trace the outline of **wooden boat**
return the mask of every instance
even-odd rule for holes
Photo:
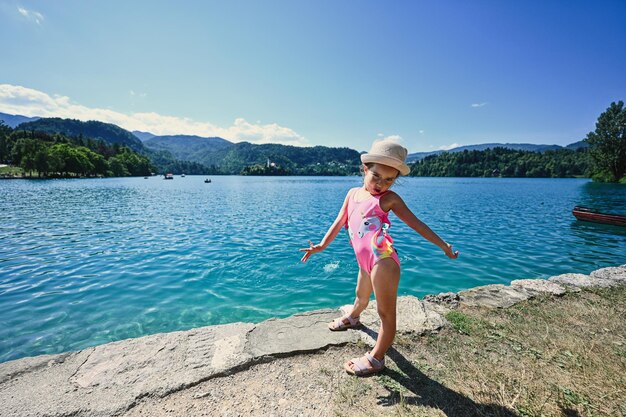
[[[612,214],[602,213],[592,209],[580,206],[576,206],[572,212],[575,217],[579,220],[584,221],[599,223],[612,225],[626,227],[626,215],[618,214]]]
[[[211,180],[209,179],[205,179],[204,182],[207,183],[211,183]]]

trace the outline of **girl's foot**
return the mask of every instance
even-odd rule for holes
[[[327,325],[331,331],[343,331],[352,328],[360,326],[361,324],[359,320],[359,317],[353,318],[348,314],[344,316],[336,319]]]
[[[377,359],[369,353],[366,353],[363,357],[359,358],[354,358],[344,364],[345,369],[349,374],[357,376],[366,376],[374,374],[379,372],[385,369],[385,362],[384,357],[381,361]]]

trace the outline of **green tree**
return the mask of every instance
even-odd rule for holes
[[[11,152],[11,147],[9,139],[9,135],[12,133],[12,129],[8,126],[2,121],[0,119],[0,163],[8,162],[10,158]]]
[[[51,147],[48,153],[49,159],[49,169],[53,172],[58,172],[65,176],[73,169],[68,162],[72,156],[72,146],[66,143],[57,143]]]
[[[42,147],[41,142],[35,139],[22,138],[17,140],[14,146],[13,145],[12,156],[13,164],[21,167],[25,171],[29,171],[32,177],[32,172],[36,167],[37,154]]]
[[[128,176],[130,175],[125,163],[116,157],[111,157],[109,160],[109,167],[110,171],[109,172],[110,176],[118,176],[116,177]]]
[[[595,166],[594,179],[611,182],[618,181],[626,175],[626,112],[623,101],[620,100],[618,103],[612,102],[605,112],[600,115],[596,123],[596,130],[587,134],[587,141],[590,146],[589,151]]]
[[[38,172],[39,177],[43,176],[41,175],[47,176],[50,167],[48,155],[48,146],[41,146],[35,155],[35,168]]]

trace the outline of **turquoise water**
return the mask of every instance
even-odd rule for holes
[[[157,178],[54,180],[0,180],[0,361],[47,353],[56,353],[143,335],[239,321],[256,322],[271,317],[282,317],[303,311],[346,304],[352,301],[357,267],[345,232],[323,253],[302,264],[298,250],[310,240],[319,241],[335,217],[347,190],[361,183],[358,177],[313,178],[215,177],[210,185],[203,182],[204,177],[189,176],[168,181]],[[514,279],[549,276],[568,272],[588,273],[594,269],[626,263],[626,229],[578,222],[570,213],[574,205],[585,205],[611,211],[626,211],[626,187],[572,179],[510,179],[406,178],[395,188],[415,213],[462,253],[455,262],[392,216],[392,232],[403,266],[400,293],[418,295],[459,290],[489,283],[507,283]]]

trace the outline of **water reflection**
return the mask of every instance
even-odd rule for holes
[[[617,214],[626,214],[626,185],[618,184],[611,184],[591,182],[586,182],[581,188],[581,194],[577,205],[594,209],[603,212]]]

